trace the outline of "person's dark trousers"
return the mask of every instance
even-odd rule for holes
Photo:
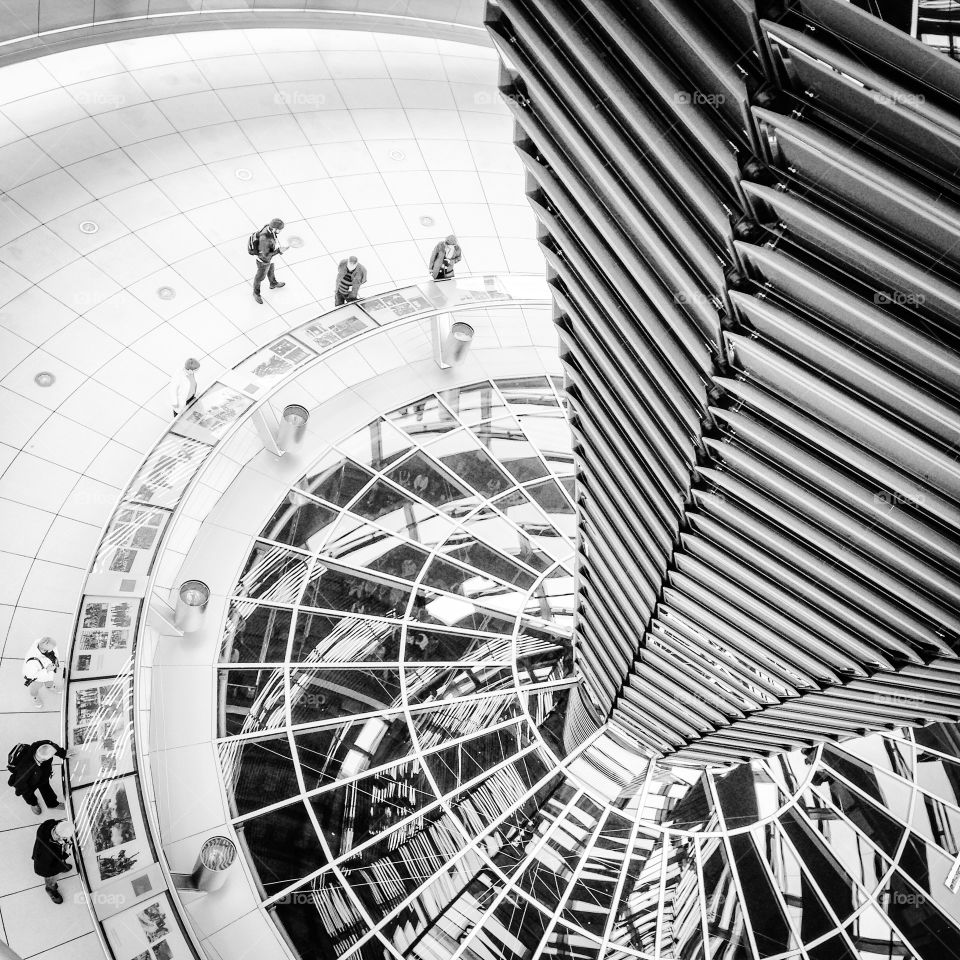
[[[441,269],[436,278],[436,280],[444,280],[449,279],[454,277],[454,271],[452,267],[449,267],[445,269]]]
[[[266,262],[257,258],[257,269],[253,284],[253,290],[256,295],[260,295],[260,288],[262,280],[266,277],[269,281],[271,288],[276,284],[275,271],[274,265],[272,261]]]
[[[30,807],[39,806],[39,802],[36,795],[38,790],[45,803],[48,808],[54,808],[59,803],[59,799],[56,794],[49,781],[45,781],[38,785],[35,791],[26,792],[21,795]]]
[[[355,302],[357,298],[355,296],[341,293],[339,291],[335,291],[335,306],[340,306],[347,302]]]

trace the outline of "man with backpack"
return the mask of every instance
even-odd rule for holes
[[[22,797],[31,808],[35,814],[40,815],[42,810],[36,794],[38,790],[48,809],[64,809],[64,805],[58,798],[50,783],[53,772],[52,761],[55,756],[61,759],[68,758],[72,753],[49,740],[40,740],[30,744],[17,744],[8,755],[7,768],[9,773],[8,784],[14,788],[17,795]]]
[[[282,288],[286,283],[276,280],[273,260],[275,256],[283,254],[289,246],[281,246],[279,242],[279,232],[286,226],[280,218],[274,218],[271,222],[248,238],[248,253],[257,258],[257,268],[253,283],[253,297],[257,303],[262,304],[263,302],[260,290],[262,280],[266,277],[269,281],[270,289]]]

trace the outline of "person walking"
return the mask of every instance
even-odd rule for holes
[[[72,869],[69,859],[73,849],[74,828],[67,820],[47,819],[38,828],[32,855],[35,873],[44,878],[46,892],[55,904],[62,904],[63,898],[58,888],[57,876]]]
[[[169,393],[174,417],[180,416],[196,398],[197,389],[196,372],[199,368],[200,364],[198,360],[192,357],[185,360],[183,367],[175,372],[170,380]]]
[[[279,241],[279,233],[284,229],[285,225],[281,219],[275,218],[268,224],[255,234],[251,235],[248,242],[248,252],[255,255],[257,259],[257,268],[253,283],[253,297],[257,303],[262,304],[261,287],[262,280],[266,277],[269,282],[270,289],[276,289],[285,286],[284,282],[276,280],[275,273],[274,258],[284,253],[290,247],[281,245]]]
[[[365,282],[367,275],[366,268],[361,264],[356,256],[351,256],[339,262],[335,292],[335,306],[339,306],[347,302],[356,301],[359,297],[359,287]]]
[[[65,759],[72,755],[72,751],[66,750],[50,740],[39,740],[30,744],[19,744],[11,750],[8,759],[8,769],[10,773],[8,785],[14,787],[16,795],[22,797],[36,815],[40,815],[42,811],[37,795],[38,790],[48,809],[64,809],[64,805],[57,796],[51,784],[54,757]]]
[[[61,664],[55,643],[51,637],[45,636],[34,642],[28,650],[24,659],[23,670],[24,685],[29,689],[35,709],[42,709],[43,705],[39,695],[41,687],[54,691],[58,689],[58,684],[61,674]]]
[[[431,276],[434,280],[441,280],[453,278],[454,274],[454,265],[461,259],[462,253],[455,235],[451,234],[443,241],[438,242],[431,253],[429,261],[429,268]]]

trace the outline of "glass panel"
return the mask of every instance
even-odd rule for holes
[[[315,573],[303,596],[303,606],[381,617],[394,617],[404,608],[409,590],[404,584],[376,578],[361,571],[329,566],[319,561]]]
[[[246,662],[251,663],[285,662],[292,618],[292,612],[288,609],[241,601],[232,601],[226,619],[220,661],[224,663]]]
[[[342,955],[369,930],[369,922],[357,909],[335,878],[326,876],[311,882],[280,901],[269,911],[303,960],[324,960]],[[384,945],[375,937],[370,943],[353,955],[359,960],[384,960]]]
[[[461,561],[506,583],[515,584],[528,591],[537,578],[530,570],[522,566],[516,561],[480,542],[470,540],[470,542],[442,548],[444,555]]]
[[[302,731],[295,734],[295,743],[304,775],[305,787],[308,792],[338,780],[355,776],[367,770],[409,756],[411,748],[406,722],[403,717],[370,717],[322,729]]]
[[[489,382],[485,382],[442,393],[444,400],[464,424],[471,425],[503,415],[508,410],[500,395]]]
[[[353,434],[349,439],[338,444],[339,448],[352,459],[377,471],[382,470],[412,447],[410,440],[386,420],[377,420]]]
[[[514,412],[519,414],[528,413],[537,414],[549,409],[559,410],[556,399],[546,377],[530,377],[496,381],[498,388]]]
[[[522,737],[519,726],[511,726],[504,729],[481,734],[461,743],[429,754],[424,758],[427,766],[436,781],[442,795],[458,793],[464,784],[479,777],[527,745],[529,737]]]
[[[415,453],[386,473],[387,477],[423,501],[436,508],[475,499],[473,494],[447,474],[441,471],[424,454]]]
[[[394,662],[399,658],[400,628],[399,623],[354,616],[339,617],[305,611],[299,613],[294,638],[291,660],[295,662],[379,661]]]
[[[242,815],[288,799],[300,793],[287,735],[252,740],[230,741],[219,744],[219,750],[228,795],[234,815]]]
[[[393,710],[398,702],[399,688],[399,676],[396,668],[345,669],[309,668],[293,666],[291,670],[291,715],[293,724],[303,724],[383,710]]]
[[[461,899],[470,895],[466,892],[486,868],[485,862],[475,851],[463,849],[463,838],[455,823],[445,814],[432,820],[427,829],[371,865],[354,871],[351,879],[356,885],[367,884],[372,888],[374,897],[379,901],[391,900],[390,889],[394,884],[410,891],[419,882],[439,871],[439,876],[432,880],[413,902],[385,925],[383,934],[395,943],[400,935],[421,942],[413,957],[444,956],[444,948],[449,954],[449,927],[442,923]],[[436,953],[428,953],[431,943]]]
[[[221,669],[219,676],[218,709],[218,728],[220,736],[275,728],[285,724],[284,676],[282,667],[271,668],[266,667],[259,669]]]
[[[437,799],[436,795],[425,777],[417,760],[410,759],[383,770],[359,778],[316,796],[311,800],[324,836],[333,854],[339,856],[375,837],[380,839],[361,854],[364,861],[369,861],[398,846],[419,829],[420,823],[417,819],[398,827],[401,822]]]
[[[431,627],[410,624],[407,631],[404,661],[449,661],[491,659],[496,658],[504,662],[509,660],[512,649],[512,641],[507,637],[484,637],[472,632],[455,632],[438,630]]]
[[[371,570],[384,572],[389,575],[409,581],[414,581],[430,555],[423,549],[393,537],[384,537],[378,546],[381,548],[377,556],[367,555],[361,562]],[[351,560],[356,561],[355,555]]]
[[[247,848],[266,896],[295,882],[300,878],[322,866],[328,860],[322,850],[314,827],[308,816],[304,803],[299,801],[247,821],[237,827],[238,835]]]
[[[370,472],[336,451],[331,451],[328,455],[316,465],[295,486],[337,506],[345,506],[373,476]]]
[[[296,603],[306,579],[311,558],[274,545],[258,542],[253,549],[235,590],[235,595],[280,603]]]
[[[431,395],[413,404],[399,409],[388,415],[387,419],[420,444],[428,443],[435,438],[458,428],[459,423],[449,409],[435,396]]]
[[[377,480],[352,506],[352,511],[364,519],[371,521],[403,511],[414,502],[407,494],[382,480]],[[395,528],[397,521],[393,520],[383,521]]]
[[[454,704],[434,703],[426,709],[415,711],[412,716],[414,728],[420,748],[425,749],[443,744],[453,739],[481,732],[503,721],[521,716],[522,711],[517,697],[510,691],[476,700]]]
[[[547,476],[547,468],[521,430],[505,427],[495,432],[487,446],[490,453],[520,483]]]
[[[626,946],[653,952],[655,940],[658,894],[663,847],[661,838],[655,841],[639,837],[633,850],[615,920],[611,932],[611,946]]]
[[[515,481],[506,475],[477,441],[471,432],[464,429],[437,441],[429,447],[429,454],[440,461],[453,473],[462,479],[473,490],[477,491],[483,496],[489,498],[515,486]]]
[[[336,511],[312,500],[292,489],[287,497],[277,509],[261,533],[263,538],[280,542],[301,549],[312,551],[318,550],[321,546],[330,526],[338,515]]]

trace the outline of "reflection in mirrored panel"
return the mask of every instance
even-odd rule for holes
[[[345,506],[373,476],[367,469],[348,459],[336,450],[330,450],[293,488],[293,493],[306,492],[337,507]]]
[[[298,877],[317,869],[327,862],[328,858],[319,841],[317,831],[302,800],[243,821],[237,828],[238,839],[247,851],[264,894],[268,896],[286,888]]]
[[[304,494],[291,490],[286,499],[277,509],[260,534],[263,539],[274,541],[312,552],[321,549],[326,533],[338,515],[336,510],[313,500]]]
[[[218,729],[221,736],[279,728],[286,724],[284,672],[282,666],[265,666],[257,669],[220,669],[218,677]]]
[[[300,794],[300,786],[287,732],[277,735],[268,735],[220,743],[220,758],[233,816],[241,816],[287,800]]]
[[[250,601],[234,601],[230,606],[227,613],[220,658],[222,663],[283,663],[286,659],[293,614],[290,609],[255,603]]]

